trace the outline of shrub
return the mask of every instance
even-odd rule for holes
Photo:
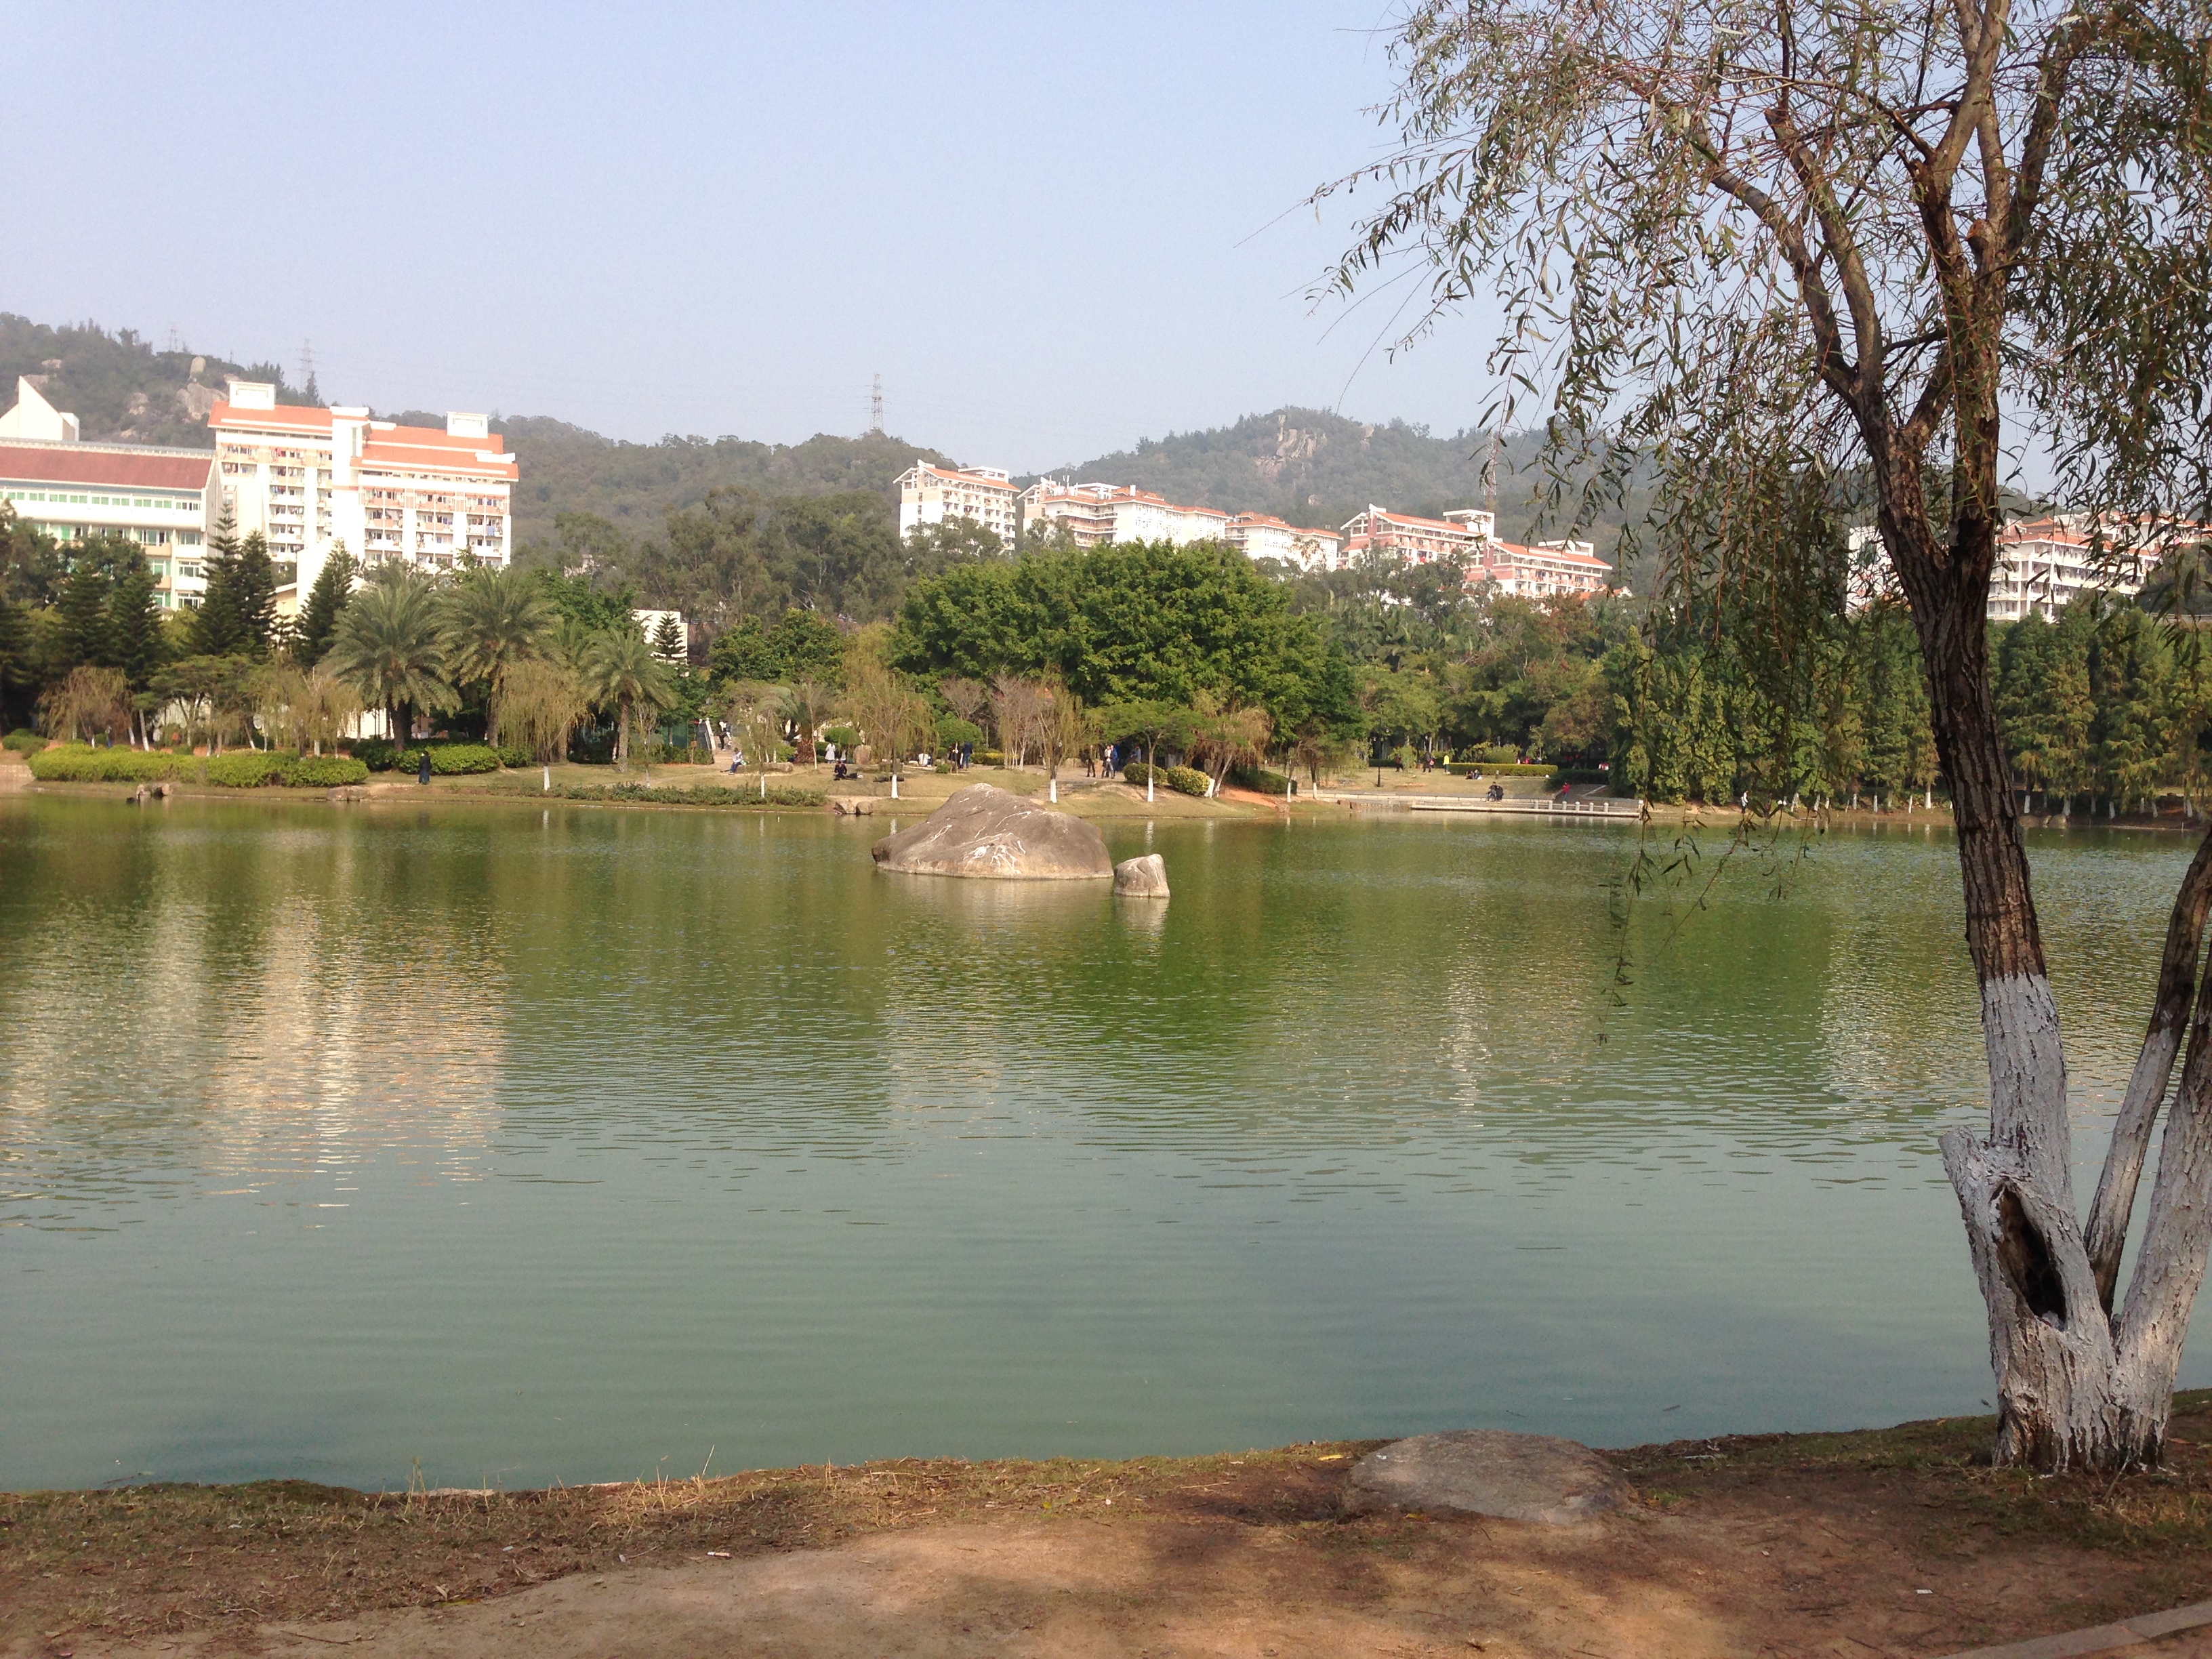
[[[1231,769],[1228,780],[1238,787],[1276,797],[1283,797],[1288,793],[1289,779],[1285,775],[1261,767],[1241,765]]]
[[[328,755],[321,757],[302,757],[291,765],[283,781],[293,786],[325,788],[361,784],[369,776],[369,767],[358,757]]]
[[[1123,767],[1121,775],[1125,782],[1139,788],[1146,787],[1152,775],[1152,769],[1142,763],[1129,763]],[[1166,781],[1164,769],[1160,772],[1160,781]]]
[[[551,792],[555,796],[570,799],[741,808],[767,805],[816,807],[826,804],[827,793],[819,788],[771,785],[763,801],[757,782],[750,787],[731,788],[714,784],[664,785],[659,786],[625,782],[609,786],[568,785]]]
[[[529,750],[511,745],[498,745],[495,751],[499,766],[510,769],[522,769],[536,764],[534,757]]]
[[[1608,770],[1595,769],[1574,769],[1560,768],[1554,772],[1553,781],[1562,786],[1573,785],[1592,785],[1610,784],[1613,776]]]
[[[187,762],[185,757],[167,753],[69,744],[31,753],[26,757],[33,777],[42,781],[125,782],[148,781],[181,777]]]
[[[289,753],[240,750],[210,758],[204,764],[204,775],[209,784],[227,787],[252,787],[286,781],[286,773],[298,757]]]
[[[860,744],[859,730],[848,724],[839,724],[826,728],[819,734],[824,741],[836,746],[841,752],[848,753]]]
[[[1558,769],[1548,763],[1453,763],[1445,769],[1455,775],[1465,776],[1477,775],[1486,777],[1514,775],[1550,776]]]
[[[432,773],[441,775],[471,775],[495,772],[501,766],[499,752],[483,744],[453,743],[421,745],[411,750],[407,758],[411,766],[419,767],[419,757],[425,748],[429,753]]]
[[[1170,788],[1187,795],[1202,797],[1209,793],[1212,780],[1205,772],[1192,768],[1177,766],[1164,769],[1162,776]]]
[[[34,731],[24,728],[18,728],[0,739],[0,747],[27,754],[35,753],[44,749],[47,741],[46,738]]]
[[[398,746],[385,739],[368,738],[356,741],[350,745],[353,757],[361,761],[372,771],[380,772],[392,770],[397,766],[400,751]]]

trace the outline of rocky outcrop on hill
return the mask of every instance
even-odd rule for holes
[[[871,853],[883,869],[899,872],[1007,879],[1052,880],[1111,878],[1115,872],[1101,836],[1090,823],[987,784],[978,784],[958,791],[922,823],[878,841]]]

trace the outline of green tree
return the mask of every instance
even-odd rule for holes
[[[321,661],[331,647],[338,619],[350,599],[359,568],[356,562],[341,540],[333,543],[329,556],[309,591],[293,641],[292,654],[295,661],[310,669]]]
[[[144,558],[135,558],[115,581],[109,593],[107,607],[109,634],[115,664],[124,672],[128,688],[141,702],[141,714],[153,712],[144,706],[155,678],[167,658],[167,637],[155,579]],[[142,735],[150,747],[152,732],[142,730]]]
[[[109,605],[114,579],[104,562],[88,556],[79,560],[64,584],[58,609],[61,621],[61,648],[67,665],[113,666],[115,643]]]
[[[541,655],[555,637],[556,613],[539,585],[527,572],[509,568],[481,568],[470,572],[444,595],[443,617],[447,672],[456,686],[482,686],[487,697],[489,741],[499,744],[500,683],[517,664]]]
[[[640,627],[634,622],[598,634],[584,660],[584,684],[594,702],[616,712],[617,728],[616,757],[618,765],[628,767],[634,727],[641,720],[648,723],[672,699],[671,677],[667,666],[654,655]]]
[[[415,717],[458,707],[458,696],[449,678],[440,596],[431,581],[401,568],[386,567],[347,605],[337,624],[327,664],[368,706],[387,711],[393,740],[403,744],[410,740]]]
[[[685,661],[686,656],[683,631],[673,612],[664,612],[657,623],[652,641],[654,654],[665,662],[672,665]]]
[[[278,630],[275,597],[276,580],[276,570],[262,532],[249,532],[241,544],[232,574],[234,603],[246,643],[243,654],[258,659],[268,658],[276,644]]]
[[[244,611],[240,566],[241,552],[232,508],[225,505],[208,543],[203,566],[205,587],[200,604],[193,614],[192,655],[211,657],[249,654],[252,638]]]

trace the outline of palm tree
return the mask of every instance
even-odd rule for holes
[[[800,681],[781,690],[777,699],[778,712],[795,728],[796,764],[810,768],[816,763],[815,734],[831,713],[833,694],[830,688],[814,681]]]
[[[617,711],[617,761],[626,769],[629,755],[633,725],[640,714],[651,715],[669,706],[674,698],[666,666],[655,656],[641,629],[632,622],[599,633],[586,655],[584,681],[590,696],[603,707],[611,704]]]
[[[404,745],[410,739],[415,714],[454,708],[459,702],[449,678],[437,590],[430,581],[401,569],[379,577],[355,595],[339,618],[329,660],[332,671],[358,692],[365,703],[389,711],[394,741]]]
[[[472,572],[447,594],[443,609],[450,674],[457,684],[484,683],[490,696],[488,740],[495,746],[500,741],[501,682],[517,664],[542,655],[552,636],[555,615],[532,574],[509,568]]]

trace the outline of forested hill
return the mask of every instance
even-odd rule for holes
[[[1245,417],[1232,425],[1141,441],[1135,447],[1056,470],[1054,477],[1134,484],[1183,504],[1273,514],[1296,525],[1334,529],[1372,503],[1431,517],[1450,508],[1483,506],[1490,438],[1479,429],[1433,437],[1426,428],[1396,420],[1375,425],[1314,410],[1289,408]],[[1530,499],[1540,439],[1523,434],[1502,442],[1498,466],[1498,529],[1509,540],[1565,533],[1566,523],[1539,524]],[[1622,515],[1615,509],[1582,532],[1609,556]]]
[[[1054,476],[1141,486],[1180,503],[1273,514],[1295,524],[1334,528],[1372,502],[1423,515],[1482,503],[1489,440],[1479,430],[1438,437],[1401,421],[1368,424],[1322,411],[1287,407],[1223,428],[1178,433],[1055,471]],[[866,490],[890,504],[892,481],[915,461],[987,463],[993,456],[956,457],[894,437],[817,435],[796,445],[672,435],[650,444],[613,440],[550,416],[513,416],[493,422],[522,464],[515,526],[519,544],[551,544],[557,514],[590,513],[633,538],[658,538],[667,511],[697,506],[716,488],[746,487],[769,496],[816,496]],[[77,413],[86,438],[210,447],[204,416],[229,374],[274,382],[283,403],[321,402],[320,387],[290,386],[282,366],[159,347],[127,329],[110,332],[92,323],[52,326],[0,312],[0,406],[12,400],[15,375],[31,375],[55,406]],[[1511,540],[1565,533],[1567,520],[1537,521],[1529,495],[1538,440],[1523,434],[1500,447],[1499,530]],[[1602,512],[1582,531],[1609,556],[1623,514]],[[377,410],[403,422],[441,426],[444,411]]]
[[[52,326],[0,311],[0,410],[14,404],[17,377],[29,377],[55,408],[78,415],[83,439],[212,449],[204,418],[230,376],[275,383],[283,404],[319,402],[318,389],[290,387],[281,367],[272,362],[242,364],[180,344],[176,349],[161,349],[128,328],[111,333],[92,322]]]
[[[849,438],[821,434],[795,445],[774,444],[735,438],[666,437],[651,445],[613,440],[550,417],[526,416],[494,420],[493,426],[519,458],[522,478],[514,500],[517,544],[552,544],[556,514],[580,512],[604,518],[632,538],[659,537],[666,509],[696,507],[714,489],[746,486],[769,495],[821,495],[851,491],[874,492],[885,501],[888,518],[895,479],[919,459],[944,465],[949,459],[937,451],[880,434]],[[382,416],[410,424],[443,425],[444,415],[412,410]]]

